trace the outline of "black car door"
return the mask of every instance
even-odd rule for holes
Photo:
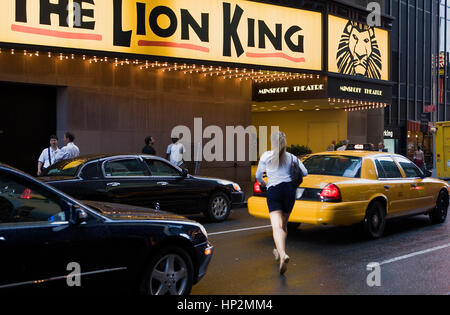
[[[105,272],[98,272],[102,270],[112,270],[118,267],[110,258],[113,252],[108,244],[109,233],[99,217],[91,214],[83,226],[75,226],[69,222],[71,211],[71,203],[61,195],[34,181],[20,175],[7,172],[0,171],[0,258],[0,289],[12,290],[59,289],[79,288],[68,286],[66,276],[73,272],[80,274],[78,278],[83,284],[83,290],[87,288],[92,280],[97,280],[97,275],[103,276]]]
[[[81,166],[78,175],[78,179],[69,181],[62,181],[59,185],[55,186],[66,192],[70,195],[78,199],[83,200],[96,200],[98,201],[103,200],[103,184],[100,167],[98,161],[93,161],[85,163]]]
[[[197,209],[201,197],[198,183],[186,176],[184,176],[180,170],[169,163],[162,160],[149,157],[143,157],[149,169],[151,176],[151,181],[157,185],[159,198],[158,200],[163,210],[176,210],[180,211]]]
[[[67,211],[62,204],[47,191],[41,189],[37,184],[10,173],[2,172],[0,176],[0,219],[1,257],[9,257],[2,262],[0,273],[0,286],[14,286],[21,283],[29,286],[29,281],[41,280],[56,276],[56,274],[66,267],[62,265],[64,253],[53,251],[52,247],[57,244],[52,241],[54,235],[57,243],[62,245],[69,241],[64,232],[60,233],[64,225],[68,226]]]
[[[155,203],[159,201],[158,191],[160,187],[150,178],[148,169],[140,157],[125,157],[123,158],[115,158],[106,160],[102,164],[103,176],[103,189],[106,197],[106,201],[139,206],[155,207]]]
[[[16,254],[17,248],[13,241],[15,238],[16,230],[14,225],[9,224],[2,220],[5,214],[10,206],[0,194],[0,255],[3,259],[0,259],[0,289],[8,285],[29,280],[24,273],[24,267]]]

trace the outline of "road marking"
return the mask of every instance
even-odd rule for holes
[[[29,285],[45,283],[52,281],[62,280],[64,279],[68,279],[69,275],[71,277],[84,276],[103,273],[119,271],[127,270],[127,267],[119,267],[117,268],[107,269],[95,271],[86,272],[82,273],[67,275],[51,277],[52,278],[38,280],[15,283],[0,285],[0,289],[12,288],[15,287]]]
[[[391,263],[406,259],[416,256],[439,250],[450,247],[450,243],[443,245],[420,251],[397,257],[381,262],[380,265],[388,264]]]
[[[264,225],[266,226],[262,226],[246,228],[231,230],[218,232],[208,233],[208,236],[215,235],[231,233],[246,231],[260,229],[268,228],[272,226],[270,225]]]

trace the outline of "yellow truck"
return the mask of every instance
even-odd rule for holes
[[[446,179],[450,179],[450,121],[445,121],[443,122],[438,122],[435,124],[436,128],[435,141],[436,163],[436,172],[438,178]]]

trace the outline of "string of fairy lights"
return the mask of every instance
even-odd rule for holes
[[[335,104],[339,106],[344,106],[344,110],[347,111],[373,110],[386,108],[388,105],[387,103],[379,102],[368,101],[354,100],[345,99],[333,98],[328,98],[328,102],[331,104]]]
[[[311,74],[287,72],[281,72],[264,70],[215,66],[148,60],[122,58],[102,56],[82,55],[72,53],[54,52],[44,52],[31,50],[11,49],[0,48],[0,54],[21,55],[31,58],[44,57],[61,61],[78,60],[91,64],[110,64],[115,68],[131,66],[141,71],[146,71],[177,72],[187,75],[200,75],[204,77],[216,77],[224,79],[229,79],[251,81],[254,83],[263,83],[304,79],[319,79],[322,77],[317,74]],[[327,99],[330,104],[338,104],[346,111],[356,111],[387,108],[388,104],[379,102],[372,102],[346,99],[331,98]]]
[[[199,74],[205,77],[220,77],[226,79],[230,79],[251,80],[257,83],[265,82],[269,82],[298,79],[307,79],[320,78],[320,75],[310,74],[304,74],[288,72],[265,71],[253,69],[224,67],[220,66],[211,66],[181,63],[174,63],[135,59],[93,56],[61,53],[33,51],[25,50],[10,49],[9,52],[12,55],[18,55],[22,54],[30,58],[45,55],[49,58],[54,58],[61,61],[80,59],[90,64],[97,63],[107,63],[111,64],[115,67],[134,66],[141,70],[158,70],[164,72],[181,72],[184,74]],[[4,50],[0,49],[0,53],[5,52]]]

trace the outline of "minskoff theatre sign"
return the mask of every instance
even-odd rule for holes
[[[80,50],[158,56],[198,60],[312,70],[322,71],[322,13],[245,1],[197,0],[193,1],[177,0],[138,0],[0,0],[0,42]]]

